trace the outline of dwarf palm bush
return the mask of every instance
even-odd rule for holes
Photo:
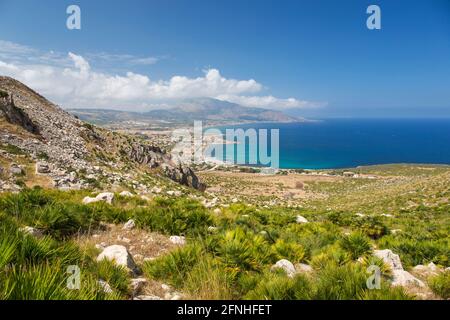
[[[367,287],[366,282],[368,276],[360,266],[349,263],[342,266],[336,266],[331,264],[327,265],[324,269],[319,271],[316,286],[315,299],[324,300],[353,300],[357,299]]]
[[[152,278],[159,279],[165,279],[176,287],[181,287],[187,274],[200,260],[202,256],[202,248],[197,245],[188,245],[186,246],[175,250],[170,253],[155,260],[146,262],[143,267],[143,273]]]
[[[429,285],[433,292],[438,295],[442,298],[445,299],[449,299],[450,297],[450,271],[446,271],[434,277],[429,280]]]
[[[205,208],[197,202],[186,199],[169,200],[165,199],[156,199],[154,204],[148,208],[139,210],[135,210],[134,215],[137,224],[142,227],[147,227],[154,231],[158,231],[167,234],[187,234],[192,235],[205,234],[208,226],[212,225],[212,218]]]
[[[127,294],[129,290],[129,275],[128,271],[124,268],[116,265],[112,262],[108,260],[104,259],[99,262],[92,265],[91,270],[92,274],[96,276],[96,278],[104,281],[109,284],[111,288],[121,294]]]
[[[232,270],[239,272],[247,270],[260,270],[266,262],[267,264],[275,259],[274,254],[266,240],[262,237],[249,232],[247,232],[240,228],[227,232],[219,242],[217,253],[222,262]]]
[[[277,257],[277,259],[287,259],[294,263],[299,262],[303,260],[305,256],[305,251],[303,247],[303,246],[293,242],[287,242],[282,239],[280,239],[276,241],[276,242],[272,247]]]
[[[233,284],[236,278],[236,274],[225,269],[225,267],[216,259],[210,256],[205,256],[187,273],[183,287],[183,290],[196,299],[209,300],[227,300],[235,298],[233,287]]]
[[[278,275],[278,274],[269,273],[264,276],[261,279],[254,289],[248,292],[244,297],[244,299],[257,300],[306,300],[312,298],[313,288],[309,279],[301,275],[298,275],[293,279]]]
[[[368,238],[360,232],[356,232],[344,237],[340,240],[340,246],[348,253],[350,257],[354,260],[369,253],[370,253],[371,249],[370,242]]]

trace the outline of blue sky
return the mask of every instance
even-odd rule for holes
[[[249,105],[282,109],[297,108],[300,114],[318,117],[350,116],[357,117],[450,116],[450,0],[383,1],[348,0],[284,1],[230,0],[202,1],[198,0],[104,1],[46,0],[37,5],[36,1],[0,0],[0,73],[15,76],[66,107],[113,107],[139,110],[163,105],[174,99],[205,95]],[[366,29],[366,8],[371,4],[380,5],[382,15],[382,30]],[[66,29],[66,7],[75,3],[81,7],[82,30]]]

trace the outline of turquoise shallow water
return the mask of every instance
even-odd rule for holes
[[[258,129],[279,129],[280,143],[280,168],[295,168],[314,169],[354,167],[362,165],[369,165],[395,163],[450,164],[450,119],[441,119],[387,120],[347,119],[345,120],[327,120],[316,122],[281,124],[277,123],[239,125],[218,128],[224,133],[226,128]],[[249,148],[247,144],[245,155],[248,159]],[[236,156],[237,147],[232,155]]]

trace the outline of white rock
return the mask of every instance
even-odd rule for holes
[[[299,223],[308,223],[308,220],[302,216],[300,215],[299,214],[296,218],[296,222]]]
[[[133,294],[134,295],[138,294],[139,292],[147,282],[147,279],[143,278],[133,278],[135,279],[131,279],[131,286]]]
[[[96,196],[95,198],[89,197],[88,196],[84,198],[82,202],[84,204],[88,204],[103,201],[108,202],[106,203],[111,204],[113,199],[114,199],[114,195],[113,193],[105,192],[106,193],[101,193]]]
[[[174,244],[179,245],[184,245],[186,244],[186,240],[184,236],[172,236],[168,239]]]
[[[96,198],[93,198],[88,196],[86,197],[82,200],[83,205],[84,204],[88,204],[93,203],[100,201]]]
[[[132,219],[129,220],[124,224],[123,229],[126,230],[130,230],[134,229],[136,225],[134,220]]]
[[[278,261],[277,260],[276,264],[271,267],[271,269],[272,271],[276,269],[283,269],[289,277],[294,277],[294,276],[296,273],[295,267],[294,266],[289,260],[283,259]]]
[[[400,286],[407,287],[412,286],[425,287],[424,283],[420,280],[415,277],[405,270],[395,269],[392,274],[393,275],[392,286]]]
[[[23,233],[39,238],[40,238],[44,236],[42,232],[39,230],[35,228],[28,226],[26,226],[20,229]]]
[[[172,288],[168,285],[166,284],[161,284],[161,288],[165,291],[171,291]]]
[[[108,203],[108,204],[112,204],[112,200],[114,199],[114,194],[110,192],[105,192],[97,195],[96,198],[97,199],[100,201],[104,201]]]
[[[100,260],[106,259],[110,261],[113,261],[116,265],[125,267],[132,271],[136,269],[135,263],[132,257],[124,246],[120,245],[113,245],[105,248],[101,254],[97,257],[97,261],[102,261]]]
[[[104,293],[112,293],[113,291],[108,283],[101,279],[97,281],[99,282],[98,283],[101,288],[102,289]]]
[[[441,271],[433,262],[430,262],[429,264],[425,266],[423,265],[418,265],[416,266],[412,269],[414,273],[427,277],[432,276],[438,275]]]
[[[150,201],[150,198],[144,195],[140,195],[142,196],[140,198],[145,201]]]
[[[120,196],[125,197],[133,197],[133,194],[131,192],[127,191],[122,191],[120,194]]]
[[[388,249],[384,249],[386,250],[374,250],[374,255],[379,258],[383,260],[392,270],[403,270],[403,268],[399,255],[395,254],[390,250]]]
[[[211,226],[209,226],[208,229],[209,232],[214,233],[218,230],[217,227]]]
[[[213,213],[217,215],[220,215],[222,212],[222,210],[218,208],[214,209]]]

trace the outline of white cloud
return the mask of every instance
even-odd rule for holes
[[[22,52],[20,47],[8,42],[7,49],[0,49],[0,74],[13,77],[31,87],[62,106],[69,108],[111,108],[133,110],[146,110],[156,104],[160,105],[176,99],[203,97],[208,97],[226,100],[247,106],[280,109],[305,107],[315,105],[306,101],[301,101],[294,98],[282,99],[271,96],[263,96],[257,95],[263,90],[263,86],[254,79],[244,80],[230,79],[223,77],[217,69],[204,70],[204,75],[194,78],[176,75],[167,80],[154,80],[145,75],[132,72],[127,72],[123,75],[95,71],[84,57],[71,52],[64,57],[57,53],[51,52],[44,55],[27,47],[22,47],[28,58],[5,62],[7,56],[2,56],[2,52]],[[122,56],[101,54],[101,58],[112,60],[117,59],[133,61],[133,56],[129,55]],[[154,61],[149,58],[138,58],[135,64],[149,64]]]

